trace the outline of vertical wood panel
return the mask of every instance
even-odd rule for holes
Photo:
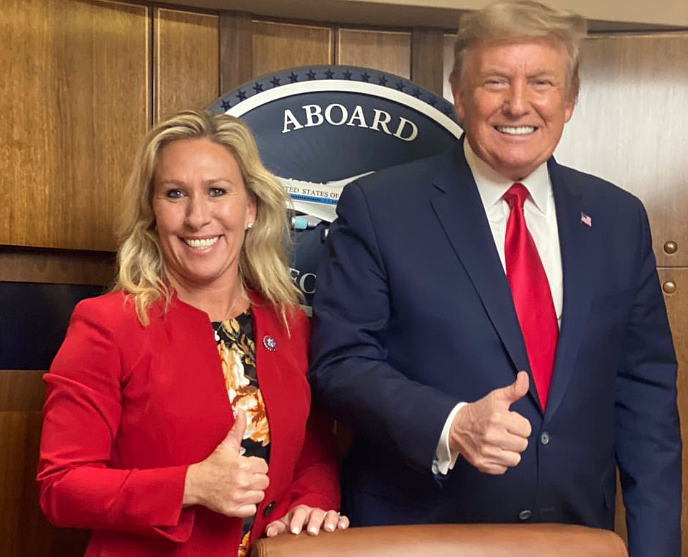
[[[441,29],[419,28],[413,28],[412,35],[411,79],[416,83],[438,95],[443,95],[443,46],[443,33]]]
[[[297,66],[314,65],[324,65],[333,63],[333,31],[331,27],[290,24],[258,20],[254,20],[252,27],[253,33],[252,48],[253,64],[253,75],[257,76]]]
[[[253,75],[253,60],[252,19],[250,14],[241,12],[222,11],[220,15],[220,91],[221,95],[250,80]]]
[[[342,65],[363,66],[391,73],[409,79],[411,75],[411,34],[407,32],[384,31],[343,28],[338,31],[337,63]]]
[[[154,14],[155,25],[156,109],[156,121],[163,119],[180,110],[189,109],[203,109],[219,97],[219,16],[211,14],[196,13],[157,7]]]
[[[0,536],[2,542],[1,555],[9,557],[75,557],[83,555],[89,534],[85,531],[52,527],[43,516],[38,506],[38,489],[35,481],[35,477],[42,420],[40,412],[0,412],[0,476],[2,480],[0,484]]]
[[[638,195],[643,201],[648,211],[653,231],[654,249],[660,266],[688,266],[688,227],[685,222],[688,211],[688,151],[686,139],[688,135],[688,34],[656,36],[619,36],[592,38],[583,47],[582,82],[580,98],[572,120],[567,126],[557,156],[561,162],[605,178]],[[668,255],[663,248],[667,241],[677,242],[678,252]]]
[[[113,248],[112,224],[116,206],[138,140],[146,131],[149,119],[148,44],[148,7],[112,1],[44,0],[3,0],[0,36],[0,76],[1,120],[0,133],[0,185],[4,194],[0,209],[0,243],[7,244],[105,250]]]

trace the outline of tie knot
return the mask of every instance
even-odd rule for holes
[[[526,187],[522,184],[517,182],[512,185],[507,192],[503,195],[503,199],[509,204],[510,208],[519,207],[523,207],[526,198],[528,197],[529,193]]]

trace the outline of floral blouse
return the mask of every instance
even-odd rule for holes
[[[258,383],[255,364],[255,347],[251,307],[234,318],[219,322],[212,322],[229,399],[235,413],[240,407],[247,416],[247,425],[241,447],[241,455],[263,458],[269,463],[270,435],[268,419],[264,402]],[[248,552],[248,544],[254,517],[244,518],[242,537],[238,552],[239,557],[245,556]]]

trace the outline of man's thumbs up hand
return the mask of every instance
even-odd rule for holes
[[[518,465],[521,459],[521,454],[527,447],[532,428],[528,420],[519,414],[510,410],[510,406],[528,393],[529,377],[525,371],[520,371],[512,384],[494,390],[478,401],[467,404],[458,411],[452,423],[449,441],[450,449],[462,456],[472,465],[482,472],[489,474],[503,474],[508,468]]]

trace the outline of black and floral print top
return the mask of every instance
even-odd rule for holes
[[[249,307],[245,312],[233,318],[220,322],[212,322],[221,362],[227,391],[233,410],[242,409],[247,417],[247,425],[242,443],[241,452],[243,456],[264,458],[269,463],[270,441],[270,430],[264,401],[259,387],[255,364],[255,344],[251,308]],[[248,553],[248,544],[254,517],[244,519],[242,537],[238,553],[239,557],[242,557]]]

